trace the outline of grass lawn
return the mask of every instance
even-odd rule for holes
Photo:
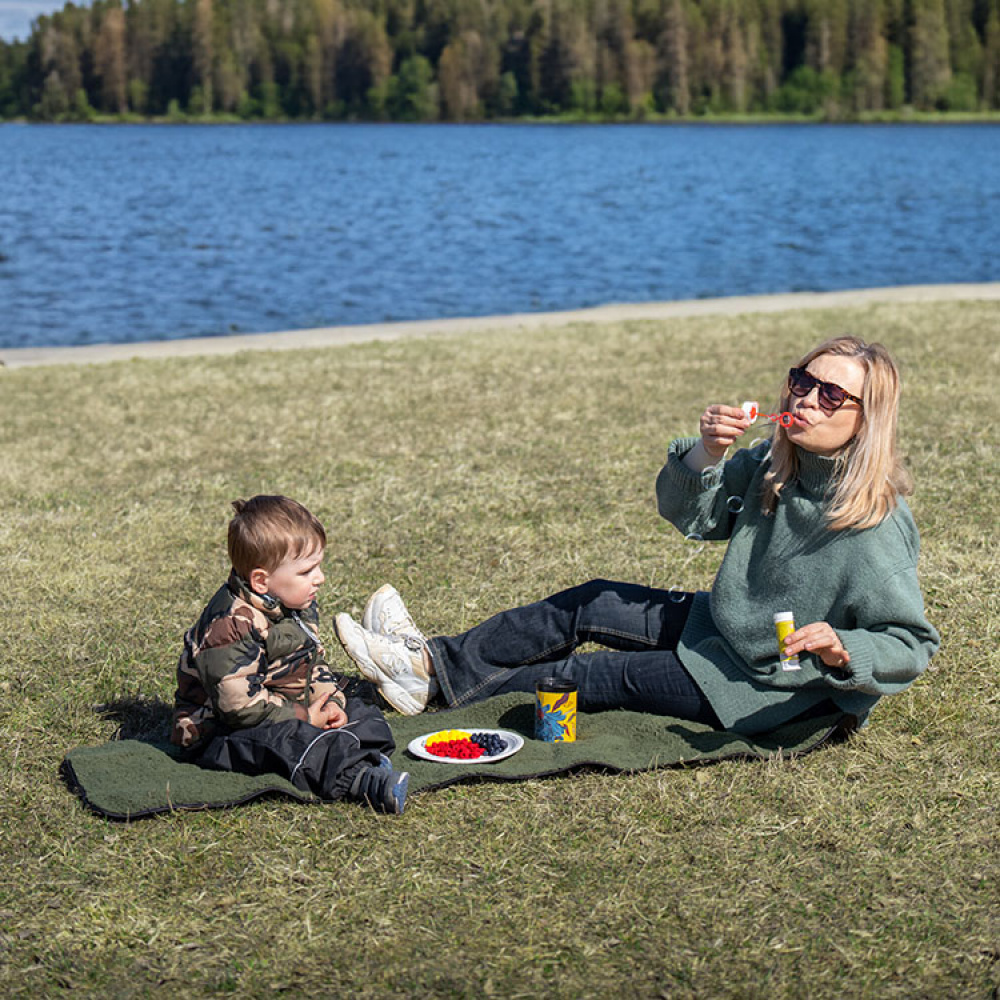
[[[996,392],[1000,303],[958,303],[645,322],[368,344],[327,350],[0,371],[0,557],[5,629],[0,674],[0,992],[5,998],[65,995],[115,997],[295,996],[784,998],[803,997],[995,998],[1000,988],[1000,719]],[[122,726],[159,725],[158,703],[171,701],[180,637],[227,574],[224,538],[232,498],[281,491],[309,505],[329,528],[328,582],[319,600],[332,664],[349,669],[328,625],[335,610],[359,611],[376,585],[394,582],[427,632],[456,632],[501,608],[595,576],[706,589],[723,552],[719,544],[697,551],[656,514],[652,486],[670,438],[693,432],[708,402],[771,401],[785,369],[819,339],[848,330],[885,342],[904,369],[902,444],[918,483],[913,505],[923,538],[922,575],[929,616],[945,639],[933,668],[907,692],[878,705],[870,726],[851,741],[798,759],[457,788],[413,797],[402,819],[379,817],[355,805],[307,806],[268,799],[232,811],[174,814],[124,826],[86,812],[56,774],[66,750],[113,739]]]

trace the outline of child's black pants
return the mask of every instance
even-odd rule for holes
[[[354,777],[361,768],[380,765],[380,754],[391,754],[395,747],[391,731],[380,710],[356,697],[350,697],[347,703],[348,724],[339,729],[321,730],[304,721],[292,720],[236,730],[214,737],[197,760],[199,766],[247,774],[274,773],[288,779],[298,788],[310,791],[325,799],[340,799],[347,793]]]

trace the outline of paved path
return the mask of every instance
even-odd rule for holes
[[[10,368],[34,365],[97,363],[132,359],[229,354],[250,350],[285,350],[322,347],[370,341],[515,328],[529,329],[561,326],[573,323],[600,323],[682,317],[775,312],[803,309],[822,309],[863,306],[874,303],[902,303],[977,300],[1000,300],[1000,283],[910,286],[817,293],[796,293],[634,304],[615,304],[572,311],[413,321],[311,329],[283,332],[71,347],[0,349],[0,364]]]

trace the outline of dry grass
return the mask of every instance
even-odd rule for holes
[[[0,992],[16,996],[350,996],[896,997],[996,997],[1000,979],[997,753],[1000,739],[997,638],[996,305],[966,304],[624,324],[368,345],[325,351],[0,373],[0,424],[5,653],[0,664],[0,859]],[[453,789],[414,798],[402,821],[376,817],[354,806],[306,807],[271,801],[228,812],[171,816],[124,827],[89,815],[60,783],[56,768],[67,749],[159,724],[158,702],[170,700],[179,638],[226,572],[223,542],[229,499],[262,491],[286,491],[315,509],[331,536],[323,611],[357,610],[379,582],[395,582],[428,631],[456,631],[503,607],[597,575],[662,585],[707,586],[722,549],[694,550],[656,517],[651,487],[669,439],[692,430],[706,402],[773,397],[776,377],[806,346],[845,328],[887,343],[901,359],[906,382],[902,440],[919,484],[914,508],[924,536],[923,574],[929,614],[946,639],[934,669],[908,692],[878,707],[871,726],[848,744],[793,761]]]

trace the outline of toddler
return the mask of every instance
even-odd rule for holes
[[[177,672],[178,681],[171,739],[202,766],[250,774],[277,773],[325,799],[349,798],[364,801],[380,811],[401,814],[404,808],[409,774],[394,772],[387,756],[395,746],[389,726],[378,709],[355,697],[347,697],[328,667],[318,633],[317,593],[325,578],[321,567],[327,538],[320,522],[304,506],[284,496],[260,496],[233,502],[235,513],[228,528],[228,547],[232,568],[229,578],[210,601],[195,625],[186,634]]]

